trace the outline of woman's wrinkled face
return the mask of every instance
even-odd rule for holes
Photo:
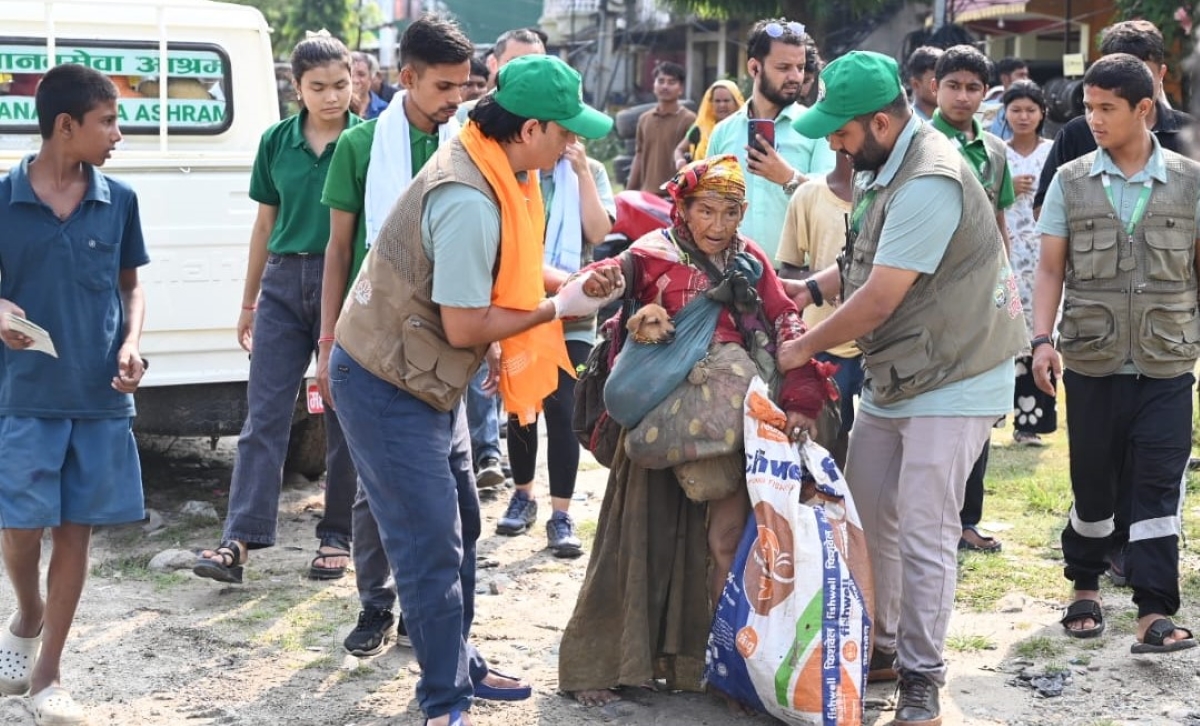
[[[735,239],[738,227],[744,215],[745,203],[727,199],[711,197],[694,197],[685,201],[684,221],[697,247],[706,254],[711,255],[725,251]]]
[[[733,95],[728,89],[718,86],[713,89],[711,99],[712,108],[717,121],[723,120],[737,110],[737,105],[736,100]]]

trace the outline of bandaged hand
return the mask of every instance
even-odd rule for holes
[[[596,288],[595,271],[588,271],[567,281],[551,299],[554,306],[556,319],[583,317],[593,315],[607,304],[620,297],[624,289],[623,278],[618,276],[614,284],[602,284]],[[603,292],[606,288],[610,289],[607,295],[594,296],[589,294],[589,289],[593,292]]]

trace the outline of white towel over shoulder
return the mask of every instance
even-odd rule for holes
[[[408,188],[417,170],[412,169],[412,160],[409,122],[403,108],[405,91],[396,94],[393,100],[377,119],[374,132],[366,180],[364,207],[367,249],[372,246],[397,199]],[[446,143],[458,134],[460,127],[456,119],[452,118],[438,127],[439,146]]]

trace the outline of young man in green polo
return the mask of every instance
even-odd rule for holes
[[[470,71],[473,46],[454,23],[436,16],[425,16],[410,24],[403,34],[400,79],[403,89],[380,117],[343,132],[332,157],[321,202],[330,208],[330,237],[325,256],[317,375],[323,398],[330,406],[334,405],[329,394],[328,363],[337,317],[349,285],[353,282],[392,205],[441,144],[459,133],[454,116]],[[398,644],[408,646],[409,641],[403,618],[396,619],[391,612],[397,596],[388,579],[389,568],[374,519],[360,490],[353,509],[355,575],[362,607],[355,627],[343,644],[352,655],[375,655],[390,638],[395,624]]]
[[[1006,253],[1010,246],[1004,211],[1015,202],[1015,194],[1004,141],[982,128],[975,116],[987,90],[991,72],[991,61],[973,46],[961,45],[949,48],[938,58],[935,68],[936,90],[938,107],[931,120],[932,125],[948,137],[971,166],[993,205],[996,222],[1003,239]],[[1000,552],[1001,544],[996,538],[981,534],[977,529],[982,517],[985,478],[991,443],[986,442],[968,477],[963,505],[960,515],[963,530],[959,545],[960,549],[991,553]]]

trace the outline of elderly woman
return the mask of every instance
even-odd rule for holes
[[[677,169],[691,161],[705,158],[711,132],[716,125],[739,109],[745,102],[742,94],[736,84],[728,80],[718,80],[711,85],[704,94],[698,107],[696,121],[674,151],[674,157]]]
[[[645,469],[629,459],[624,452],[624,432],[613,461],[591,560],[575,609],[560,648],[559,684],[585,705],[600,705],[619,698],[615,688],[665,679],[671,689],[700,691],[713,609],[731,567],[750,507],[744,480],[731,497],[700,503],[688,499],[671,469]],[[689,163],[666,185],[673,201],[673,227],[646,234],[619,258],[595,262],[590,269],[621,264],[628,293],[642,303],[657,302],[673,316],[712,285],[711,268],[726,274],[749,261],[762,273],[753,289],[758,295],[754,313],[721,311],[712,342],[747,345],[749,328],[766,332],[769,349],[804,332],[796,307],[785,294],[768,257],[758,245],[737,233],[746,209],[744,177],[735,157],[727,155]],[[788,429],[794,437],[810,429],[828,394],[824,377],[811,364],[786,374],[779,388],[779,404],[789,414]]]

